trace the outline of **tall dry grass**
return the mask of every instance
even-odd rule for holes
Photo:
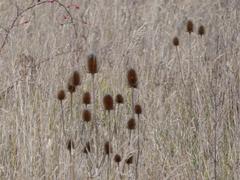
[[[78,122],[82,117],[81,113],[86,107],[81,103],[83,93],[87,91],[91,92],[92,76],[87,74],[86,61],[87,55],[93,51],[97,56],[100,64],[99,73],[94,77],[96,114],[97,119],[107,119],[103,112],[102,99],[106,94],[123,94],[126,105],[119,108],[120,120],[127,123],[131,106],[132,93],[127,84],[126,77],[127,69],[134,68],[138,72],[139,86],[134,92],[136,102],[143,106],[140,131],[140,156],[138,164],[139,179],[240,179],[240,125],[239,98],[240,94],[239,51],[240,38],[239,15],[240,4],[238,0],[225,0],[213,1],[209,0],[177,1],[153,0],[123,1],[111,0],[95,1],[83,0],[79,1],[61,0],[52,3],[42,0],[36,5],[30,0],[0,0],[0,8],[0,77],[0,179],[69,179],[71,175],[69,170],[74,163],[74,176],[78,179],[87,179],[90,175],[86,163],[90,163],[82,151],[85,145],[74,142],[73,156],[70,156],[65,143],[61,143],[62,115],[61,106],[56,96],[59,89],[66,89],[66,82],[73,71],[77,70],[81,73],[83,82],[78,91],[82,93],[74,94],[72,121],[65,121],[66,132],[74,134],[81,130],[82,124]],[[135,173],[132,165],[126,167],[123,175],[116,178],[134,179]],[[63,101],[65,120],[70,118],[70,97]],[[186,23],[189,19],[194,23],[194,33],[186,33]],[[118,142],[122,149],[126,148],[126,134],[121,134]],[[207,33],[201,37],[197,34],[197,28],[204,24]],[[179,39],[178,54],[171,41],[176,35]],[[123,167],[113,164],[114,168],[110,175],[118,174]],[[101,127],[98,132],[103,132],[107,127]],[[137,154],[136,149],[132,149],[133,155]],[[80,137],[87,141],[86,136]]]

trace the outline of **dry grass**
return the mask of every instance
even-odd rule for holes
[[[216,179],[240,179],[240,85],[239,58],[240,33],[239,20],[240,1],[236,0],[194,0],[190,1],[142,0],[131,1],[127,0],[83,0],[79,1],[61,0],[52,3],[42,0],[37,5],[28,0],[0,0],[0,9],[0,78],[0,179],[69,179],[71,175],[69,169],[74,163],[74,176],[78,179],[87,179],[90,175],[88,167],[94,167],[95,161],[91,162],[83,152],[84,146],[79,139],[87,141],[88,133],[80,136],[82,125],[82,111],[86,108],[82,103],[82,94],[87,91],[91,92],[92,76],[87,73],[87,55],[93,51],[97,56],[100,64],[99,73],[94,77],[96,92],[96,117],[101,120],[112,117],[104,116],[102,99],[105,94],[117,95],[119,93],[123,94],[125,106],[121,108],[120,119],[126,127],[131,107],[131,91],[128,87],[126,79],[127,69],[134,68],[138,73],[139,87],[135,91],[135,102],[142,105],[143,113],[141,117],[140,138],[139,179],[213,179],[217,173]],[[72,122],[70,122],[70,96],[67,92],[67,99],[63,101],[65,116],[66,133],[70,132],[76,136],[75,148],[70,157],[61,135],[62,130],[61,107],[57,97],[58,90],[65,88],[69,77],[76,70],[80,71],[82,84],[74,96]],[[125,141],[129,134],[121,134],[119,141],[122,151],[112,150],[123,157],[118,167],[112,160],[111,178],[134,179],[135,171],[132,166],[126,167],[123,176],[117,176],[121,171],[128,152],[137,153],[136,149],[127,149],[128,145]],[[104,142],[108,140],[107,125],[99,127],[100,141]],[[186,22],[190,19],[194,24],[194,31],[190,38],[186,30]],[[171,41],[176,35],[179,39],[178,49],[181,66],[180,70],[176,50]],[[198,25],[206,26],[206,34],[202,38],[196,34]],[[103,174],[94,179],[106,179],[105,173],[108,169],[102,169]],[[79,6],[66,7],[72,3]]]

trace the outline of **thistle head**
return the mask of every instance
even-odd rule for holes
[[[91,112],[88,110],[84,110],[82,115],[83,121],[87,122],[91,121]]]
[[[136,114],[139,116],[141,113],[142,115],[142,110],[141,105],[137,104],[135,105],[135,109],[134,109]]]
[[[129,87],[133,88],[137,88],[138,84],[138,80],[136,72],[134,69],[130,69],[127,74],[128,83]]]
[[[198,29],[198,35],[202,36],[205,35],[205,27],[202,25],[200,25]]]
[[[108,94],[109,95],[105,95],[103,99],[103,102],[105,110],[109,111],[114,109],[113,104],[113,100],[112,96]]]
[[[114,161],[119,165],[119,163],[120,163],[122,159],[120,155],[118,154],[117,153],[114,157]]]
[[[64,90],[60,90],[57,95],[58,100],[63,101],[65,98],[66,97],[65,92]]]
[[[97,63],[97,59],[95,54],[90,54],[87,59],[88,71],[89,73],[93,75],[97,73],[98,71]]]
[[[91,96],[89,92],[85,92],[83,95],[83,101],[82,99],[83,103],[84,104],[87,106],[89,104],[91,104]]]
[[[72,85],[75,86],[75,87],[80,85],[81,83],[80,75],[78,71],[74,71],[72,77]]]
[[[115,100],[116,103],[119,104],[123,104],[124,103],[124,99],[122,95],[121,94],[117,94]]]
[[[76,87],[72,84],[72,79],[71,77],[68,83],[68,91],[72,94],[76,91]]]
[[[134,118],[132,118],[128,120],[127,124],[127,128],[130,130],[134,130],[136,127],[136,123]]]
[[[179,47],[179,41],[178,37],[174,37],[173,40],[173,45],[177,47],[178,45]]]
[[[190,20],[188,21],[187,22],[187,32],[190,34],[193,32],[194,26],[192,21]]]

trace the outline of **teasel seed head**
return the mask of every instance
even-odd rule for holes
[[[137,104],[135,106],[135,113],[139,116],[141,113],[142,115],[142,110],[141,105]]]
[[[106,155],[110,155],[108,154],[112,153],[112,148],[111,144],[107,141],[106,143],[105,141],[104,147],[104,151]]]
[[[187,22],[187,32],[190,34],[193,32],[194,26],[192,21],[190,20],[188,21]]]
[[[90,54],[88,57],[87,63],[88,65],[88,72],[93,75],[97,73],[98,71],[97,63],[97,59],[95,54]]]
[[[108,94],[109,95],[105,95],[103,99],[103,102],[105,110],[109,111],[109,113],[111,109],[112,111],[114,107],[113,106],[113,100],[112,96]]]
[[[85,92],[83,95],[83,105],[84,103],[87,107],[88,104],[91,104],[91,94],[89,92]]]
[[[128,120],[127,124],[127,128],[130,130],[134,130],[136,127],[136,123],[134,118],[132,118]]]
[[[173,45],[177,47],[178,45],[179,47],[179,41],[178,37],[174,37],[173,40]]]
[[[87,154],[91,152],[90,144],[91,143],[87,142],[83,150],[83,153]]]
[[[133,163],[133,156],[131,156],[124,161],[129,165]]]
[[[58,93],[57,98],[58,96],[58,100],[63,101],[65,98],[66,97],[65,92],[64,90],[60,90]]]
[[[138,84],[138,80],[136,72],[134,69],[130,69],[127,74],[127,76],[129,87],[133,88],[137,88]]]
[[[76,87],[73,85],[73,81],[72,76],[69,80],[68,85],[68,90],[71,94],[75,92],[76,91]]]
[[[200,25],[198,29],[198,34],[201,36],[205,35],[205,29],[203,25]]]
[[[72,77],[72,83],[75,87],[80,85],[81,83],[80,75],[78,71],[74,71]]]
[[[115,100],[117,104],[123,104],[124,103],[124,99],[122,95],[121,94],[117,94]]]
[[[91,121],[91,112],[88,110],[84,110],[82,115],[83,121],[87,122]]]
[[[114,157],[114,161],[119,165],[119,163],[120,163],[122,159],[120,155],[118,154],[117,153]]]
[[[72,139],[69,139],[67,142],[67,148],[70,153],[71,153],[72,149],[74,149],[75,148],[74,143]]]

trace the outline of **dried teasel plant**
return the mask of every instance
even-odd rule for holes
[[[116,103],[119,104],[123,104],[124,103],[124,99],[122,95],[121,94],[117,94],[115,100]]]
[[[91,120],[91,112],[89,110],[85,109],[82,114],[83,121],[86,122],[90,122]]]
[[[108,94],[106,95],[105,95],[103,99],[103,103],[105,110],[109,112],[114,109],[113,100],[112,96]]]
[[[62,102],[66,97],[65,91],[64,90],[60,90],[57,95],[58,100],[60,101],[61,108],[61,112],[62,126],[62,130],[65,137],[65,132],[64,117],[63,102]]]
[[[187,23],[187,27],[186,31],[190,34],[194,31],[194,25],[192,21],[193,20],[188,20]]]
[[[198,36],[199,34],[202,38],[203,35],[205,35],[205,27],[202,25],[200,25],[198,29]]]
[[[118,164],[119,167],[119,163],[120,163],[122,159],[120,155],[118,154],[117,153],[114,157],[114,161]]]
[[[87,108],[87,105],[91,104],[91,96],[90,92],[85,92],[83,95],[83,100],[82,98],[83,105],[84,103]]]

